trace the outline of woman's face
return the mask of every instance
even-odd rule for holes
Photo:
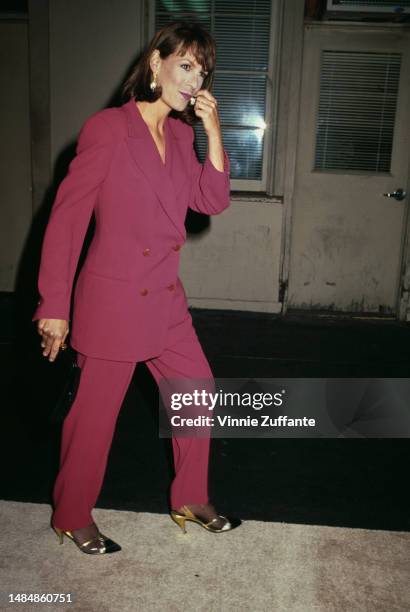
[[[204,70],[202,66],[200,66],[191,52],[188,51],[181,56],[174,53],[164,59],[160,59],[160,63],[158,69],[157,82],[162,86],[162,93],[161,98],[168,106],[178,111],[182,111],[189,103],[190,98],[196,95],[201,88],[204,80],[207,74]]]

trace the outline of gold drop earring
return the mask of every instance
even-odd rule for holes
[[[156,91],[155,90],[157,86],[157,74],[155,71],[153,74],[153,80],[151,80],[150,87],[152,91]]]

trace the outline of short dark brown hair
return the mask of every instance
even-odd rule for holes
[[[157,86],[154,92],[149,86],[152,79],[152,72],[150,66],[150,57],[154,50],[158,49],[162,60],[176,51],[182,56],[187,50],[192,53],[196,60],[208,74],[204,78],[202,88],[211,91],[213,82],[216,57],[216,46],[214,38],[198,23],[179,20],[168,24],[157,31],[133,68],[130,75],[124,84],[121,92],[124,100],[128,100],[134,95],[136,100],[153,102],[161,96],[161,87]],[[182,111],[171,110],[170,115],[181,119],[191,125],[200,120],[193,111],[193,106],[189,105]]]

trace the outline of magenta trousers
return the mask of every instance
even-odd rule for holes
[[[63,423],[60,456],[60,468],[54,486],[53,494],[54,510],[51,524],[64,530],[73,530],[93,524],[92,510],[95,505],[102,486],[117,418],[137,363],[106,360],[92,357],[77,352],[77,361],[82,370],[75,400]],[[186,504],[209,504],[208,489],[208,475],[210,436],[194,437],[176,437],[172,432],[172,443],[174,460],[175,476],[171,484],[170,498],[172,510]],[[161,355],[145,362],[157,383],[164,378],[196,378],[213,380],[213,375],[193,327],[189,334],[170,347],[165,349]]]

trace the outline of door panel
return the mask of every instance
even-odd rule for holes
[[[404,235],[409,197],[400,200],[382,195],[401,188],[407,191],[409,161],[410,87],[410,33],[401,30],[332,26],[305,26],[302,88],[297,161],[291,237],[288,308],[312,309],[393,314],[397,310]]]

